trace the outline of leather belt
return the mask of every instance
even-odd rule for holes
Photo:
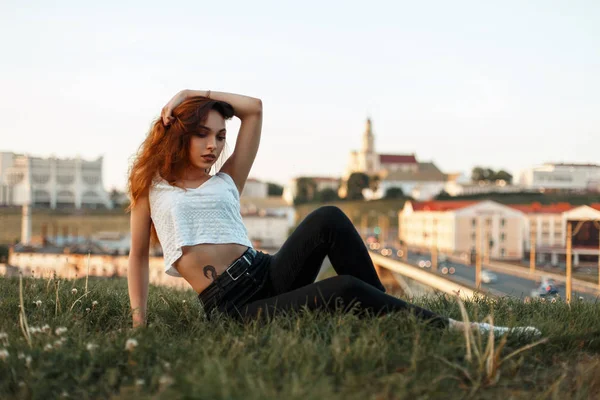
[[[256,250],[250,247],[240,256],[240,257],[230,264],[228,268],[214,281],[197,296],[204,303],[210,299],[214,295],[218,292],[229,287],[236,281],[245,274],[251,266],[257,254]]]

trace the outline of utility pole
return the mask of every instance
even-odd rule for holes
[[[567,228],[566,259],[566,301],[569,305],[571,298],[571,280],[572,266],[571,262],[572,240],[572,224],[567,220]]]
[[[600,224],[598,221],[594,221],[594,225],[598,230],[599,244],[598,251],[599,249],[598,256],[598,289],[600,292]]]
[[[489,265],[490,261],[490,257],[491,249],[489,244],[490,242],[490,233],[486,231],[484,246],[483,245],[484,251],[484,264]]]
[[[480,219],[481,218],[477,217],[476,232],[476,245],[475,256],[476,260],[475,287],[480,290],[481,282],[481,271],[482,267],[481,246],[481,226]]]
[[[530,225],[530,275],[533,275],[535,271],[536,259],[536,232],[537,218],[535,222],[535,223]]]
[[[434,220],[432,232],[433,236],[433,239],[431,251],[431,263],[432,263],[431,267],[433,272],[437,272],[438,264],[438,239],[437,241],[438,235],[438,231],[437,220]]]
[[[382,238],[381,242],[383,243],[387,243],[389,239],[389,221],[386,215],[380,214],[378,218],[378,224],[381,230],[380,238],[381,237]]]
[[[572,259],[571,261],[572,253],[572,237],[577,234],[583,225],[587,221],[578,221],[577,225],[574,230],[570,221],[567,221],[567,229],[566,258],[566,302],[570,303],[571,298],[572,284]]]
[[[367,227],[368,219],[367,215],[363,213],[361,217],[361,231],[363,236],[366,237],[367,235]]]

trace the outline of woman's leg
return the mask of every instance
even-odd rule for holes
[[[432,326],[443,328],[448,328],[448,319],[423,308],[408,303],[387,294],[358,278],[347,275],[341,275],[319,281],[294,290],[271,297],[251,302],[236,310],[237,316],[245,320],[251,320],[260,317],[267,318],[272,317],[282,312],[297,311],[305,307],[311,310],[320,310],[333,312],[343,307],[342,311],[347,311],[359,302],[358,309],[363,312],[368,310],[371,314],[380,315],[400,311],[409,313],[414,312],[417,318],[431,321]]]
[[[319,281],[277,296],[256,300],[230,312],[232,316],[247,322],[259,318],[268,319],[280,314],[300,310],[304,307],[310,310],[319,310],[332,313],[337,311],[348,312],[356,305],[358,310],[363,316],[367,310],[372,315],[383,315],[394,312],[414,313],[416,317],[429,323],[432,327],[457,331],[463,331],[467,329],[479,330],[482,335],[487,335],[491,330],[496,335],[513,334],[536,337],[542,334],[537,328],[531,326],[507,327],[490,325],[486,323],[472,322],[468,324],[445,317],[392,296],[386,294],[361,280],[349,275],[341,275]]]
[[[351,275],[370,285],[379,291],[386,292],[380,281],[364,242],[347,216],[338,208],[334,206],[323,206],[310,213],[299,225],[285,242],[279,251],[271,258],[270,277],[274,295],[285,293],[305,286],[314,282],[318,274],[324,258],[328,256],[335,270],[338,275]]]

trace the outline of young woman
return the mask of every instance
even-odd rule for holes
[[[158,240],[163,250],[166,274],[184,278],[196,292],[209,318],[215,312],[221,312],[242,320],[272,316],[282,311],[298,310],[303,307],[330,311],[356,309],[381,315],[392,312],[410,312],[438,327],[459,330],[466,329],[463,323],[439,315],[386,294],[363,242],[352,223],[340,209],[332,206],[321,207],[310,214],[302,221],[276,254],[272,255],[253,249],[240,215],[240,196],[259,148],[263,113],[261,99],[221,92],[185,90],[176,94],[162,110],[161,117],[154,122],[130,171],[129,182],[132,242],[129,258],[128,281],[134,326],[145,325],[148,288],[148,257],[150,242]],[[242,121],[233,153],[213,175],[209,173],[223,152],[227,134],[225,121],[235,116]],[[329,257],[338,276],[314,282],[325,256]],[[474,323],[469,326],[484,331],[492,328],[489,324]],[[539,333],[536,328],[517,328],[520,332]],[[493,327],[497,333],[508,332],[509,328]]]

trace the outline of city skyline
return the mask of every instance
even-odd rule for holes
[[[13,0],[0,5],[0,41],[9,57],[0,67],[3,95],[0,101],[0,116],[5,124],[0,139],[0,150],[42,157],[80,157],[90,160],[104,155],[104,187],[124,190],[128,165],[163,105],[181,88],[208,89],[238,93],[262,98],[265,109],[261,147],[250,176],[283,185],[292,177],[305,175],[342,176],[351,150],[359,149],[366,117],[372,118],[377,152],[389,154],[415,153],[421,161],[434,161],[444,173],[469,172],[474,165],[507,170],[516,175],[519,170],[548,162],[599,163],[595,150],[600,144],[598,103],[600,51],[599,5],[594,2],[503,2],[500,6],[466,2],[430,5],[370,3],[369,9],[358,3],[307,3],[299,8],[277,3],[230,3],[229,12],[215,5],[181,4],[170,8],[148,3],[125,4],[113,2],[90,5],[68,2],[50,6],[41,2],[26,8]],[[239,120],[228,121],[229,150],[233,151]]]

